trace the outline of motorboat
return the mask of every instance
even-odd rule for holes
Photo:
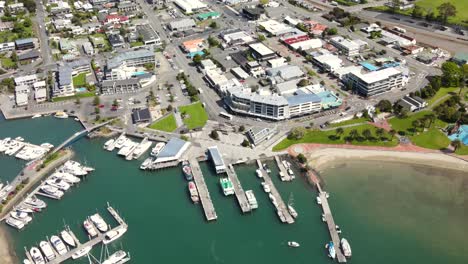
[[[220,184],[222,188],[223,192],[225,196],[233,195],[234,193],[234,188],[232,182],[227,178],[221,178],[220,180]]]
[[[336,253],[335,249],[334,244],[331,240],[330,242],[326,244],[326,248],[328,249],[329,255],[330,258],[335,259],[336,257]]]
[[[77,117],[75,117],[74,120],[75,121],[79,122],[81,120]]]
[[[194,178],[193,177],[192,169],[189,162],[188,161],[184,161],[182,167],[183,173],[186,179],[186,180],[190,181]]]
[[[46,142],[47,143],[42,143],[40,146],[42,147],[50,150],[50,149],[54,148],[54,145],[51,144]]]
[[[252,190],[249,190],[245,191],[246,196],[250,206],[253,209],[257,209],[258,207],[258,203],[256,198]]]
[[[297,218],[298,217],[298,213],[297,212],[292,206],[293,205],[288,205],[288,210],[291,215],[293,218]]]
[[[21,221],[11,217],[8,217],[6,221],[7,224],[19,230],[22,230],[20,229],[24,228],[25,224]]]
[[[143,140],[135,149],[133,152],[132,157],[133,159],[137,159],[139,158],[151,147],[152,143],[151,141],[147,141]]]
[[[27,214],[29,213],[18,211],[12,211],[11,213],[10,211],[10,216],[13,218],[23,222],[25,224],[27,224],[32,221],[32,217]]]
[[[124,226],[122,226],[120,227],[106,232],[105,237],[103,241],[104,244],[108,244],[116,240],[122,236],[127,230],[128,229]]]
[[[34,264],[28,260],[29,259],[24,259],[22,263],[25,264]]]
[[[341,246],[344,256],[349,258],[350,256],[351,258],[352,254],[351,248],[349,242],[346,240],[348,239],[342,238],[340,242],[341,242]]]
[[[24,140],[24,138],[19,136],[14,139],[17,141],[23,142]]]
[[[327,221],[325,217],[325,214],[322,214],[322,221],[325,222]]]
[[[114,145],[115,148],[119,149],[123,147],[124,145],[129,139],[124,136],[120,136],[122,137],[119,137],[116,141]]]
[[[322,203],[321,199],[318,195],[316,198],[316,200],[317,204],[321,205]]]
[[[70,173],[76,176],[84,176],[88,174],[88,171],[85,170],[81,164],[75,161],[69,160],[61,167],[61,171]]]
[[[65,119],[69,117],[68,114],[64,113],[66,112],[61,111],[60,112],[56,112],[54,116],[55,117],[61,119]]]
[[[196,187],[195,183],[193,181],[189,181],[191,182],[188,182],[188,187],[189,191],[192,201],[192,202],[197,203],[199,202],[199,194]]]
[[[263,175],[260,169],[257,169],[256,172],[257,177],[259,178],[263,178]]]
[[[145,170],[150,167],[151,163],[152,165],[153,160],[150,156],[149,158],[145,159],[145,161],[141,164],[140,169]]]
[[[69,189],[70,188],[70,184],[66,182],[61,179],[50,179],[50,178],[46,180],[46,184],[47,184],[58,189],[65,191]]]
[[[261,184],[263,188],[266,193],[270,193],[271,191],[270,187],[269,186],[266,182],[262,182]]]
[[[45,261],[43,256],[40,251],[37,247],[32,247],[29,252],[35,264],[45,264]]]
[[[42,209],[47,207],[47,205],[43,200],[39,199],[34,196],[33,197],[29,197],[25,199],[24,203],[33,207],[33,208],[37,208]]]
[[[14,208],[14,210],[16,210],[18,212],[31,213],[35,212],[35,210],[31,208],[24,205],[20,205]]]
[[[42,185],[40,188],[44,193],[53,197],[54,198],[59,199],[65,194],[57,188],[49,185]]]
[[[110,147],[111,146],[114,144],[115,140],[116,139],[108,139],[110,140],[106,141],[103,147],[104,149],[108,150]]]
[[[57,235],[53,235],[52,237],[51,235],[50,241],[52,244],[54,248],[55,248],[59,255],[63,255],[67,253],[68,251],[64,243]]]
[[[98,233],[95,227],[94,227],[89,219],[86,219],[83,223],[83,225],[88,234],[92,237],[94,237],[98,235]]]
[[[49,242],[45,241],[41,241],[39,244],[39,246],[44,256],[47,261],[50,261],[56,258],[56,256],[52,248],[52,247]]]
[[[92,247],[93,246],[87,246],[78,250],[73,254],[72,255],[72,259],[77,259],[82,257],[86,255],[91,251]]]
[[[75,184],[80,182],[81,181],[80,178],[77,177],[69,173],[63,172],[56,172],[50,177],[56,177],[54,178],[60,179],[70,184]]]
[[[338,234],[341,234],[342,232],[341,228],[339,227],[341,226],[336,225],[335,227]]]
[[[292,169],[288,169],[287,171],[290,176],[294,176],[294,171],[293,173]]]
[[[101,216],[97,213],[91,216],[90,215],[90,219],[97,228],[98,230],[102,232],[106,232],[108,231],[108,227],[106,223]]]
[[[75,241],[72,236],[67,230],[62,230],[60,234],[61,237],[65,243],[72,247],[76,247],[76,245]]]
[[[165,143],[164,142],[160,142],[155,145],[155,146],[152,150],[150,154],[152,156],[157,157],[158,155],[162,150],[165,146]]]
[[[33,119],[38,118],[43,116],[40,114],[36,114],[31,117]]]
[[[300,244],[298,242],[292,241],[288,241],[288,246],[291,247],[296,248],[300,247]]]
[[[125,251],[121,250],[118,251],[117,251],[111,255],[101,264],[109,264],[126,263],[121,261],[126,260],[127,254]]]

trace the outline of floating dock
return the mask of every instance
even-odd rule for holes
[[[192,170],[193,177],[198,190],[203,209],[207,220],[209,221],[216,220],[217,218],[216,212],[210,196],[209,191],[207,187],[201,170],[198,162],[194,157],[189,160]]]
[[[319,192],[319,196],[321,200],[321,204],[323,211],[324,215],[333,244],[334,243],[336,254],[337,259],[339,263],[346,263],[347,261],[345,256],[343,255],[341,247],[340,239],[338,233],[336,229],[336,225],[334,221],[328,201],[327,197],[326,192],[323,192],[319,183],[316,184],[316,185]]]
[[[289,174],[283,163],[279,157],[280,156],[274,156],[274,158],[276,162],[277,166],[279,169],[280,173],[280,177],[281,181],[291,181],[292,179],[292,178]]]
[[[257,164],[262,173],[265,183],[269,185],[270,187],[271,192],[270,192],[275,198],[278,203],[277,211],[278,210],[280,210],[283,214],[285,218],[285,222],[289,224],[291,224],[295,222],[293,217],[291,215],[279,192],[276,188],[273,182],[268,174],[263,168],[263,166],[260,160],[257,160]]]
[[[232,164],[229,164],[227,169],[226,172],[230,181],[233,183],[234,191],[239,204],[243,213],[251,212],[253,210],[252,209],[248,201],[245,193],[243,189],[236,173]]]

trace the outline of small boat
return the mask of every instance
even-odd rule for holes
[[[24,138],[19,136],[14,139],[17,141],[23,142],[24,140]]]
[[[192,169],[188,161],[184,161],[182,165],[182,169],[185,177],[187,179],[185,180],[191,181],[193,178]]]
[[[90,220],[92,221],[99,231],[103,232],[107,232],[108,231],[108,227],[106,223],[101,216],[97,213],[91,216],[90,215]]]
[[[73,119],[78,122],[80,121],[80,119],[76,117]]]
[[[341,226],[336,225],[335,227],[338,234],[341,234],[342,232],[341,228],[339,227]]]
[[[107,150],[113,143],[114,145],[115,140],[113,139],[109,139],[111,140],[106,141],[103,148]]]
[[[269,185],[265,182],[263,182],[261,183],[263,188],[266,193],[270,193],[271,191]]]
[[[296,248],[300,247],[300,244],[298,242],[292,241],[288,241],[288,246],[291,247]]]
[[[35,264],[45,264],[45,260],[40,251],[37,247],[32,247],[29,252]]]
[[[54,177],[58,179],[60,179],[70,184],[73,184],[78,183],[81,181],[80,178],[77,177],[72,174],[63,172],[55,172],[51,177],[51,178]]]
[[[191,198],[194,203],[198,203],[199,201],[199,194],[196,187],[195,183],[193,181],[189,181],[191,182],[188,182],[188,186],[189,192],[191,196]]]
[[[54,248],[55,248],[59,255],[63,255],[67,253],[68,250],[63,242],[58,236],[54,235],[52,237],[51,235],[50,241],[52,244]]]
[[[77,251],[72,255],[72,259],[77,259],[82,257],[86,255],[91,251],[92,247],[93,246],[88,246],[86,247],[85,247]]]
[[[15,219],[21,221],[25,224],[27,224],[32,221],[32,218],[27,214],[29,213],[18,211],[12,211],[11,213],[10,211],[10,216]]]
[[[148,168],[149,168],[153,161],[152,158],[146,158],[148,159],[144,159],[146,160],[141,164],[140,169],[145,170]]]
[[[331,240],[327,245],[326,243],[326,248],[328,249],[329,253],[329,257],[333,259],[337,258],[336,257],[336,253],[335,249],[334,244]]]
[[[21,221],[11,217],[9,217],[8,219],[7,217],[6,223],[11,226],[19,230],[22,230],[20,229],[24,228],[25,224]]]
[[[325,222],[327,221],[325,217],[325,214],[322,214],[322,221]]]
[[[318,195],[316,198],[316,200],[317,204],[321,205],[322,203],[321,199]]]
[[[24,259],[22,263],[25,264],[34,264],[28,260],[29,259]]]
[[[38,118],[43,116],[40,114],[36,114],[32,116],[32,119]]]
[[[126,262],[121,262],[127,257],[127,253],[125,251],[121,250],[117,251],[111,255],[101,264],[111,264],[124,263]]]
[[[152,150],[150,154],[152,156],[157,157],[158,155],[165,146],[165,143],[164,142],[160,142],[155,145],[155,146]]]
[[[94,226],[92,224],[90,220],[86,219],[83,223],[83,225],[88,234],[92,237],[94,237],[98,235],[98,233]]]
[[[220,180],[220,184],[222,188],[223,192],[225,196],[233,195],[234,193],[234,188],[232,182],[227,178],[221,178]]]
[[[61,190],[65,191],[69,190],[70,186],[70,184],[66,182],[61,179],[54,178],[50,178],[46,180],[46,183],[51,186]]]
[[[122,226],[122,227],[109,231],[105,234],[105,237],[103,241],[104,244],[108,244],[116,240],[122,236],[127,230],[127,228]]]
[[[70,231],[63,230],[60,234],[61,237],[65,243],[72,247],[76,247],[76,245],[75,241],[72,236],[69,232]]]
[[[52,247],[49,242],[45,241],[41,241],[39,244],[39,246],[44,255],[46,260],[49,261],[50,261],[56,258],[56,256],[52,248]]]
[[[260,169],[257,169],[256,172],[257,177],[259,178],[263,178],[263,175]]]
[[[325,195],[326,198],[328,199],[330,196],[328,192],[326,192]]]
[[[290,169],[287,170],[287,171],[290,176],[293,176],[294,174],[292,170]]]
[[[258,203],[254,194],[252,190],[246,190],[245,193],[246,196],[251,208],[253,209],[257,209],[258,207]]]
[[[30,198],[26,198],[24,202],[27,205],[29,205],[33,207],[34,208],[40,208],[38,209],[46,208],[47,206],[47,204],[43,201],[42,200],[35,197],[28,197]]]
[[[44,185],[40,187],[41,191],[42,191],[46,194],[51,196],[57,199],[59,199],[65,194],[57,188],[49,185]]]
[[[57,113],[53,116],[60,119],[65,119],[69,117],[65,112],[55,112]]]
[[[291,215],[293,218],[297,218],[298,217],[298,213],[297,212],[292,206],[293,205],[288,205],[288,210]]]
[[[348,241],[344,238],[342,238],[341,241],[341,246],[344,256],[349,258],[350,257],[352,256],[352,253],[350,245]]]

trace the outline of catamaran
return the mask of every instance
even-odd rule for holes
[[[352,253],[350,245],[348,241],[346,240],[348,239],[342,238],[341,241],[341,246],[344,256],[349,258],[350,257],[352,256]]]
[[[68,250],[63,242],[58,236],[54,235],[52,236],[51,236],[50,240],[54,248],[55,248],[59,255],[63,255],[67,253]]]
[[[93,246],[87,246],[77,251],[72,255],[72,259],[77,259],[82,257],[86,255],[91,251],[92,247]]]
[[[101,216],[97,213],[91,216],[90,215],[90,220],[92,221],[99,231],[103,232],[107,232],[108,231],[108,227],[106,223]]]
[[[145,141],[143,140],[136,148],[133,153],[132,157],[133,159],[137,159],[139,158],[151,147],[152,143],[151,141]]]
[[[40,248],[44,255],[47,261],[50,261],[56,258],[56,256],[49,242],[45,241],[41,241],[39,244]]]
[[[122,236],[127,230],[128,229],[124,226],[121,226],[121,227],[107,232],[103,241],[104,244],[108,244],[116,240]]]
[[[94,237],[98,235],[97,231],[90,221],[91,220],[86,219],[83,223],[83,225],[88,234],[92,237]]]
[[[32,247],[30,250],[30,254],[35,264],[45,264],[45,260],[40,251],[37,247]]]
[[[61,237],[65,243],[72,247],[76,247],[76,245],[75,241],[72,236],[67,230],[62,230],[60,234]]]
[[[254,194],[252,190],[249,190],[245,191],[246,196],[251,208],[253,209],[257,209],[258,207],[258,203]]]

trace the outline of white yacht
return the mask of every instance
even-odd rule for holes
[[[44,193],[49,195],[57,199],[59,199],[65,194],[57,188],[49,185],[42,185],[40,188]]]
[[[132,159],[137,159],[139,158],[152,146],[152,142],[148,141],[147,141],[139,144],[135,149],[133,153]]]
[[[92,247],[93,246],[88,246],[86,247],[85,247],[77,251],[72,255],[72,259],[77,259],[82,257],[86,255],[91,251]]]
[[[349,258],[350,257],[352,256],[352,253],[350,245],[348,241],[344,238],[342,238],[341,241],[341,247],[343,251],[344,256]]]
[[[109,231],[105,234],[105,237],[103,241],[104,244],[108,244],[116,240],[122,236],[127,230],[127,228],[123,226],[122,227]]]
[[[19,230],[21,230],[25,226],[23,222],[14,218],[10,217],[8,217],[6,221],[7,224]]]
[[[50,149],[54,148],[54,145],[51,144],[46,142],[47,143],[42,143],[40,146],[42,147],[50,150]]]
[[[81,181],[80,178],[77,177],[69,173],[63,172],[54,172],[56,173],[52,174],[51,178],[55,177],[56,179],[60,179],[70,184],[75,184],[80,182]]]
[[[138,144],[130,140],[127,140],[123,147],[118,151],[118,155],[125,156],[126,156],[132,152],[133,152],[137,145]]]
[[[109,149],[109,147],[113,145],[115,141],[115,139],[108,139],[110,140],[106,141],[103,148],[107,150]]]
[[[70,186],[70,184],[60,179],[53,179],[50,178],[46,180],[46,183],[51,186],[61,190],[65,191],[69,190]]]
[[[260,169],[257,169],[256,172],[257,177],[259,178],[263,178],[263,175]]]
[[[22,263],[25,264],[34,264],[28,260],[29,259],[24,259]]]
[[[90,220],[92,221],[99,231],[103,232],[107,232],[108,231],[108,227],[106,223],[101,216],[97,213],[91,216],[90,215]]]
[[[151,163],[152,165],[153,160],[150,156],[149,158],[145,159],[145,161],[141,164],[140,169],[145,170],[150,167]]]
[[[126,258],[128,262],[129,259],[130,258],[127,258],[127,254],[125,251],[121,250],[120,250],[118,251],[117,251],[111,255],[101,264],[111,264],[124,263],[127,261],[123,262]]]
[[[14,139],[21,142],[25,141],[24,140],[24,138],[19,136]]]
[[[50,241],[52,244],[54,248],[55,248],[59,255],[63,255],[67,253],[68,250],[63,242],[58,236],[54,235],[52,237],[51,235]]]
[[[83,176],[88,174],[88,171],[84,169],[84,167],[79,163],[75,161],[69,160],[62,166],[62,172],[67,172],[72,174],[76,176]]]
[[[245,191],[246,196],[251,208],[253,209],[257,209],[258,207],[258,203],[254,194],[252,190],[249,190]]]
[[[47,205],[43,200],[39,199],[34,196],[33,197],[29,197],[25,199],[24,203],[33,207],[34,208],[42,209],[47,207]]]
[[[123,147],[124,145],[129,139],[124,136],[120,136],[122,137],[119,137],[115,143],[115,148],[119,149]]]
[[[298,213],[297,212],[292,206],[293,205],[288,205],[288,210],[291,215],[293,218],[297,218],[298,217]]]
[[[270,193],[271,191],[269,186],[266,182],[262,182],[261,184],[263,188],[266,193]]]
[[[40,114],[36,114],[31,117],[33,119],[38,118],[43,116]]]
[[[29,213],[18,211],[12,211],[11,213],[10,211],[10,216],[13,218],[23,222],[25,224],[27,224],[32,221],[32,217],[27,214]]]
[[[155,146],[152,150],[150,154],[152,156],[157,157],[158,155],[165,146],[165,143],[164,142],[160,142],[155,145]]]
[[[277,214],[279,217],[282,223],[283,221],[283,223],[286,222],[286,219],[284,215],[281,210],[277,210]]]
[[[64,112],[57,112],[54,116],[57,118],[61,119],[65,119],[69,117],[68,114],[67,114]]]
[[[56,258],[55,254],[49,242],[45,241],[41,241],[39,244],[41,250],[47,261],[50,261]]]
[[[15,210],[18,212],[31,213],[36,212],[30,207],[26,206],[23,204],[20,205],[16,207],[14,207],[14,211]]]
[[[29,252],[35,264],[45,264],[45,260],[40,251],[37,247],[32,247]]]
[[[67,230],[62,230],[60,234],[61,237],[65,243],[72,247],[76,247],[76,245],[75,241],[72,236]]]
[[[89,219],[86,219],[83,223],[83,225],[88,234],[92,237],[94,237],[98,235],[98,233],[97,231]]]
[[[300,247],[300,244],[298,242],[292,241],[288,241],[288,246],[291,247],[295,248]]]
[[[321,199],[318,195],[316,198],[316,200],[317,204],[321,205],[322,203]]]

